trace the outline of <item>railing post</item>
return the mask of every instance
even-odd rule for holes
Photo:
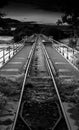
[[[16,53],[17,51],[17,42],[16,44]]]
[[[56,50],[58,51],[58,46],[56,46]]]
[[[67,48],[67,60],[68,58],[68,46]]]
[[[72,50],[73,54],[72,53],[73,60],[72,58],[72,63],[74,63],[74,47]]]
[[[60,50],[59,50],[61,54],[61,44],[60,46]]]
[[[14,42],[13,44],[13,56],[14,54]]]
[[[64,54],[64,45],[63,47],[63,56]]]
[[[15,43],[14,45],[14,55],[15,53]]]
[[[5,52],[4,51],[5,49],[3,47],[3,65],[5,62]]]
[[[9,47],[9,60],[10,58],[10,45]]]
[[[16,53],[17,51],[17,42],[16,44]]]
[[[14,53],[16,53],[16,44],[14,44]]]

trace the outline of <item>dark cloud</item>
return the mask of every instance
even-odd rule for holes
[[[6,0],[1,0],[0,3],[0,8],[2,8],[6,5],[8,4],[8,0],[4,1]]]
[[[79,10],[78,4],[79,5],[77,1],[75,0],[5,0],[7,1],[1,0],[0,5],[0,7],[4,7],[2,6],[9,5],[7,4],[11,2],[18,3],[22,3],[26,5],[27,8],[28,5],[32,7],[33,6],[40,9],[50,11],[62,11],[67,10],[68,7],[68,11],[70,9],[71,10],[75,10],[73,9]]]
[[[71,12],[75,10],[76,13],[79,13],[79,9],[78,4],[79,6],[78,2],[75,1],[77,0],[5,0],[7,1],[2,0],[1,2],[0,0],[0,6],[7,16],[16,18],[21,19],[26,18],[26,17],[31,20],[41,21],[46,22],[54,21],[55,22],[57,20],[56,17],[59,18],[59,15],[63,14],[63,12]],[[55,11],[56,13],[53,17],[53,14],[50,13],[54,13]],[[47,14],[47,16],[44,15]],[[52,17],[54,18],[52,19],[51,19]],[[47,17],[47,21],[46,19]],[[57,14],[58,13],[60,14]],[[49,17],[50,15],[50,18]],[[49,20],[51,21],[48,21]]]
[[[17,2],[21,2],[27,5],[28,4],[32,6],[35,6],[39,8],[40,9],[50,11],[59,11],[61,7],[62,1],[60,0],[26,0],[28,1],[24,0],[14,0]]]

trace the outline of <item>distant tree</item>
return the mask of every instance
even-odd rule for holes
[[[6,15],[4,13],[0,12],[0,18],[4,17]]]
[[[7,25],[8,24],[4,21],[3,17],[7,14],[0,12],[0,27],[1,27],[5,28]]]
[[[67,24],[71,25],[71,31],[72,29],[71,34],[71,35],[70,39],[69,44],[73,49],[73,53],[74,51],[75,46],[76,48],[78,37],[78,31],[79,21],[78,17],[74,14],[64,14],[66,15],[62,16],[62,22],[65,23],[69,23]]]
[[[76,47],[78,38],[78,34],[79,22],[79,9],[78,5],[79,5],[77,1],[69,0],[63,0],[61,4],[61,11],[63,12],[63,16],[61,18],[62,23],[66,23],[71,26],[68,26],[71,28],[71,32],[70,36],[69,45],[70,46],[73,48],[73,55],[74,53],[74,48]],[[57,21],[58,24],[60,24],[60,21]]]
[[[61,19],[57,19],[59,20],[55,23],[58,25],[62,25],[62,20]]]
[[[71,25],[72,31],[72,37],[76,38],[78,35],[79,19],[79,8],[78,4],[79,6],[78,1],[67,0],[63,0],[62,5],[62,9],[64,13],[64,15],[62,17],[62,22],[65,23],[69,23],[67,24]]]

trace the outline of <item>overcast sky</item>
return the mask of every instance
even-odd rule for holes
[[[38,1],[38,3],[33,3],[31,0],[28,2],[27,3],[23,1],[23,3],[21,0],[18,2],[19,1],[15,2],[16,1],[12,2],[12,1],[10,2],[2,8],[2,11],[6,13],[6,17],[14,18],[22,21],[35,21],[39,23],[49,23],[53,24],[51,23],[56,23],[57,19],[59,19],[61,17],[62,13],[58,12],[55,11],[55,9],[54,7],[54,11],[50,11],[52,10],[51,5],[48,10],[47,4],[48,3],[43,3],[43,5],[40,5]],[[47,6],[47,9],[44,9],[46,8]],[[43,7],[44,4],[44,8]]]

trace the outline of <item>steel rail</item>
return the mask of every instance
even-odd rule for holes
[[[59,100],[62,111],[67,125],[68,129],[68,130],[72,130],[70,124],[66,113],[64,109],[64,107],[62,103],[60,95],[58,90],[54,76],[52,72],[52,68],[51,68],[49,60],[51,60],[47,58],[47,54],[48,55],[44,45],[42,43],[42,48],[47,62],[49,69],[52,79],[52,80],[54,84],[55,89]]]
[[[41,43],[42,47],[42,50],[46,60],[50,74],[55,88],[57,94],[60,104],[64,117],[68,128],[68,130],[71,130],[71,125],[70,127],[69,120],[68,119],[65,111],[60,97],[57,86],[55,80],[55,79],[52,72],[52,68],[51,65],[53,64],[50,64],[50,60],[51,61],[46,50],[44,45]],[[11,130],[14,130],[15,128],[16,123],[19,111],[21,103],[24,90],[24,87],[26,82],[27,76],[31,61],[33,56],[36,43],[34,43],[28,57],[28,59],[25,66],[26,66],[26,70],[24,78],[21,92],[20,99],[18,105],[17,111],[15,117],[15,119],[12,127]],[[27,123],[28,129],[29,127]]]
[[[23,94],[24,90],[24,88],[26,81],[27,76],[30,64],[32,59],[33,54],[35,47],[36,43],[36,41],[33,45],[31,50],[27,59],[26,66],[27,66],[24,78],[21,92],[20,97],[20,99],[18,104],[17,113],[16,111],[14,122],[11,129],[12,130],[16,129],[15,128],[16,123],[19,111],[20,107]]]

